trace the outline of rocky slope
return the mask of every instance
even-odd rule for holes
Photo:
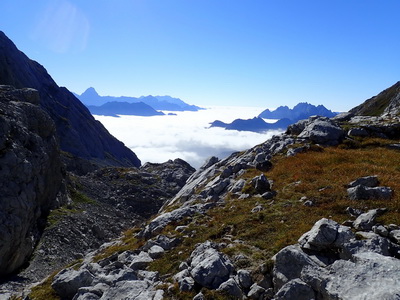
[[[55,124],[61,150],[65,151],[76,157],[86,159],[101,165],[124,166],[140,166],[140,161],[133,152],[116,139],[106,130],[102,124],[94,119],[86,107],[71,93],[65,88],[60,88],[49,75],[43,66],[36,62],[29,59],[26,55],[19,51],[13,43],[0,30],[0,84],[11,85],[17,88],[35,88],[39,93],[40,105],[50,116],[53,120]]]
[[[397,83],[373,97],[367,100],[363,103],[356,107],[349,111],[356,115],[368,116],[372,116],[389,115],[398,116],[400,111],[400,82]]]
[[[396,275],[400,270],[399,242],[400,206],[396,192],[399,188],[400,172],[396,166],[400,163],[398,136],[386,134],[396,128],[398,123],[388,119],[373,119],[382,125],[362,136],[356,134],[367,120],[347,114],[335,118],[313,117],[290,126],[285,133],[243,152],[233,154],[222,161],[212,158],[201,168],[192,174],[180,191],[163,205],[158,215],[144,226],[134,229],[119,240],[85,256],[84,260],[52,276],[32,290],[30,297],[37,300],[41,297],[73,299],[172,299],[398,299],[400,291]]]
[[[62,169],[54,123],[47,113],[39,107],[39,95],[37,91],[32,89],[15,89],[10,86],[1,85],[0,90],[0,177],[1,191],[0,212],[0,276],[16,271],[27,261],[40,237],[44,226],[45,219],[50,210],[66,202],[66,196],[64,184],[65,174]]]
[[[165,201],[173,196],[181,189],[188,178],[195,170],[185,162],[179,159],[161,164],[146,164],[139,169],[135,168],[106,168],[81,176],[69,174],[68,179],[68,190],[71,199],[68,204],[51,211],[45,223],[46,227],[32,258],[27,266],[14,277],[10,277],[0,285],[0,294],[11,294],[32,283],[42,280],[45,276],[78,259],[82,258],[88,251],[92,251],[113,238],[120,236],[122,232],[133,226],[138,226],[150,216],[158,211]]]

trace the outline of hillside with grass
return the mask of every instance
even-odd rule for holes
[[[96,299],[122,299],[128,297],[139,299],[338,299],[349,297],[353,299],[394,299],[399,292],[398,279],[388,281],[387,276],[400,271],[399,257],[400,243],[400,200],[397,192],[400,187],[399,120],[392,117],[387,119],[363,118],[346,114],[335,118],[313,117],[290,126],[285,133],[243,152],[233,154],[222,161],[212,158],[189,178],[181,190],[164,204],[159,213],[143,225],[129,229],[121,238],[102,246],[60,273],[56,272],[31,290],[29,297],[33,299],[90,299],[91,294]],[[372,284],[371,275],[375,282],[383,282],[379,288]],[[350,290],[363,290],[355,297]],[[372,185],[364,183],[371,178],[375,179]],[[346,274],[340,273],[344,265]]]

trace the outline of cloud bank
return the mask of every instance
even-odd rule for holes
[[[258,115],[264,109],[251,107],[213,107],[197,112],[177,112],[177,115],[154,116],[150,117],[128,116],[120,116],[119,118],[103,116],[95,116],[114,136],[120,140],[136,154],[143,163],[148,162],[160,163],[171,159],[180,158],[186,161],[196,168],[200,167],[209,156],[216,156],[222,159],[235,151],[245,150],[265,141],[279,131],[271,131],[264,133],[242,132],[226,130],[219,128],[208,128],[210,123],[215,120],[220,120],[224,122],[231,122],[237,118],[247,119]]]

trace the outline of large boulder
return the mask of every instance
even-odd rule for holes
[[[0,184],[1,190],[0,213],[0,276],[14,271],[18,268],[28,259],[40,237],[43,221],[51,208],[57,207],[66,200],[65,188],[63,182],[64,175],[62,168],[54,123],[47,113],[36,104],[39,98],[38,92],[31,89],[18,90],[8,86],[0,86]]]
[[[319,144],[326,145],[336,145],[344,138],[345,134],[342,128],[332,120],[328,118],[324,117],[317,117],[311,117],[305,121],[303,120],[298,124],[293,125],[289,132],[298,133],[301,129],[301,131],[298,135],[299,138],[303,138],[308,139],[312,142]]]
[[[210,289],[217,289],[223,282],[227,281],[234,270],[233,264],[232,263],[227,256],[218,251],[213,244],[207,241],[207,242],[198,245],[192,253],[190,257],[190,274],[196,282],[202,286],[206,287]]]
[[[349,227],[343,226],[334,221],[329,219],[323,218],[315,223],[310,231],[302,235],[298,241],[301,247],[306,249],[315,250],[321,250],[333,248],[340,248],[343,244],[347,242],[355,236]]]
[[[392,196],[393,192],[391,188],[389,187],[377,186],[379,187],[370,187],[362,185],[356,185],[358,186],[352,187],[347,189],[348,196],[350,200],[367,200],[376,199],[389,200]]]
[[[71,268],[67,268],[58,273],[54,278],[51,286],[57,293],[62,299],[72,299],[77,292],[79,288],[83,287],[87,287],[91,285],[93,281],[94,277],[89,271],[85,269],[79,270],[75,270]]]
[[[400,260],[392,257],[382,256],[381,254],[370,252],[355,254],[352,261],[344,260],[337,260],[324,271],[319,271],[308,269],[303,271],[302,278],[305,281],[325,299],[383,299],[392,300],[399,299],[400,293],[400,277],[397,275],[400,274]]]

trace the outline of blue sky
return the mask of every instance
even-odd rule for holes
[[[96,0],[89,1],[67,0],[1,0],[0,5],[0,28],[26,55],[44,65],[58,84],[78,93],[93,85],[101,95],[127,96],[156,95],[170,95],[197,105],[219,105],[256,106],[272,108],[282,105],[292,106],[301,101],[324,105],[336,111],[348,110],[400,80],[400,1],[339,0],[333,1],[311,0],[307,1],[263,0]]]

